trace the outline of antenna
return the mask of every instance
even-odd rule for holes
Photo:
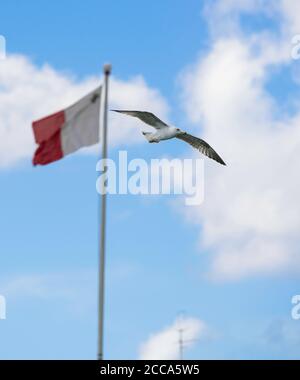
[[[179,334],[179,338],[178,342],[179,348],[179,356],[180,360],[184,360],[183,359],[184,343],[183,336],[184,329],[183,328],[179,328],[178,330]]]
[[[178,343],[177,341],[179,352],[179,359],[182,360],[183,360],[184,349],[185,349],[188,343],[199,341],[199,339],[190,339],[188,340],[184,339],[184,332],[188,329],[182,327],[182,323],[183,317],[185,313],[183,312],[182,311],[179,315],[179,328],[177,329],[178,333]]]

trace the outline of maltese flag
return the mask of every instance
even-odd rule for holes
[[[101,93],[102,87],[98,88],[81,99],[76,103],[66,109],[36,121],[32,123],[33,130],[36,143],[39,145],[33,158],[33,165],[45,165],[58,160],[69,154],[74,152],[81,148],[95,144],[99,142],[99,127],[100,109]]]

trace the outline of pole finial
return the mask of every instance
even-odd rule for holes
[[[112,69],[112,65],[108,63],[106,64],[104,64],[103,69],[105,75],[110,75]]]

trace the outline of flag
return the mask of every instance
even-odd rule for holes
[[[101,93],[102,87],[98,87],[97,89],[87,95],[71,106],[54,114],[33,122],[32,125],[34,136],[38,147],[33,158],[33,165],[45,165],[58,160],[69,154],[74,152],[81,148],[95,144],[99,142],[99,125],[100,109]]]

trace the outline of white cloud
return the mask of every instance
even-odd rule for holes
[[[278,8],[278,0],[238,0],[240,1],[232,0],[214,0],[212,1],[206,1],[204,8],[205,20],[206,18],[211,33],[214,38],[222,36],[225,37],[229,35],[235,35],[241,33],[240,26],[240,19],[242,14],[254,15],[259,12],[267,17],[269,17],[275,14]]]
[[[223,35],[223,37],[230,35],[243,33],[241,26],[241,16],[246,14],[249,16],[257,17],[259,14],[278,23],[278,32],[288,38],[293,35],[300,33],[300,3],[294,0],[216,0],[206,0],[204,8],[204,13],[212,35],[214,37]],[[257,31],[253,30],[253,34]],[[266,25],[266,30],[269,28]],[[249,29],[247,31],[249,34]]]
[[[45,301],[57,307],[58,303],[64,305],[72,315],[80,316],[90,314],[96,315],[97,297],[97,271],[93,268],[82,268],[80,269],[73,269],[65,271],[44,273],[22,273],[0,276],[0,294],[4,296],[11,304],[21,300],[37,301],[41,304]],[[133,263],[116,260],[109,272],[109,282],[112,287],[119,287],[136,273],[140,268]]]
[[[284,23],[284,27],[287,33],[291,35],[300,33],[300,3],[296,1],[292,0],[280,0],[282,1],[278,1],[278,11],[282,13]]]
[[[300,144],[300,112],[290,117],[278,112],[276,101],[265,89],[265,83],[272,74],[272,67],[286,65],[289,59],[290,39],[286,40],[287,47],[278,50],[273,35],[260,34],[246,38],[242,35],[214,36],[211,50],[203,56],[183,75],[184,99],[185,108],[191,121],[203,126],[197,132],[214,146],[228,164],[227,168],[219,167],[207,161],[205,189],[205,201],[201,207],[186,211],[191,219],[201,224],[201,248],[211,251],[212,259],[211,274],[214,278],[234,280],[259,274],[272,274],[300,270],[300,255],[297,247],[299,244],[300,210],[298,199],[300,180],[297,174],[298,151]],[[219,4],[229,4],[229,1],[218,1]],[[229,11],[226,17],[236,17]]]
[[[179,359],[179,329],[183,329],[182,335],[185,348],[192,347],[196,342],[198,340],[204,337],[208,330],[206,324],[202,321],[198,319],[185,317],[185,318],[176,319],[172,325],[168,326],[161,331],[151,335],[147,341],[140,347],[140,360],[164,360]]]
[[[23,159],[30,159],[35,149],[31,127],[32,121],[56,111],[69,105],[100,84],[100,79],[95,76],[79,80],[66,73],[57,71],[49,65],[37,66],[24,56],[20,55],[13,55],[0,62],[0,168],[7,167],[12,165]],[[149,87],[142,77],[138,76],[127,81],[123,81],[112,76],[110,94],[110,102],[111,108],[120,108],[127,107],[151,109],[163,117],[167,116],[168,106],[158,91]],[[111,121],[109,127],[109,136],[111,144],[115,145],[125,141],[126,145],[140,141],[143,142],[140,132],[135,121],[118,118],[111,116]]]
[[[58,273],[35,273],[29,274],[27,273],[9,276],[2,276],[0,279],[0,286],[1,294],[8,300],[10,305],[14,303],[18,300],[35,300],[41,304],[45,301],[53,305],[53,307],[63,306],[72,316],[81,317],[95,311],[96,308],[94,296],[96,288],[96,273],[92,270],[81,270],[72,272]],[[57,312],[62,312],[59,308]]]
[[[127,82],[113,78],[111,85],[110,96],[111,108],[122,109],[122,108],[144,110],[150,111],[160,116],[164,120],[168,120],[168,107],[167,103],[161,95],[158,90],[150,88],[146,83],[142,76],[138,76]],[[137,142],[145,142],[143,137],[141,137],[141,122],[137,120],[123,116],[119,114],[111,113],[109,126],[110,130],[110,140],[113,146],[121,144],[126,146],[130,143]],[[144,131],[152,127],[147,127],[147,125],[142,125]]]
[[[259,340],[260,342],[260,347],[267,353],[268,357],[274,359],[278,358],[281,360],[289,359],[290,360],[298,360],[299,356],[300,332],[300,324],[296,321],[284,318],[276,318],[268,323],[268,324],[261,335]]]

